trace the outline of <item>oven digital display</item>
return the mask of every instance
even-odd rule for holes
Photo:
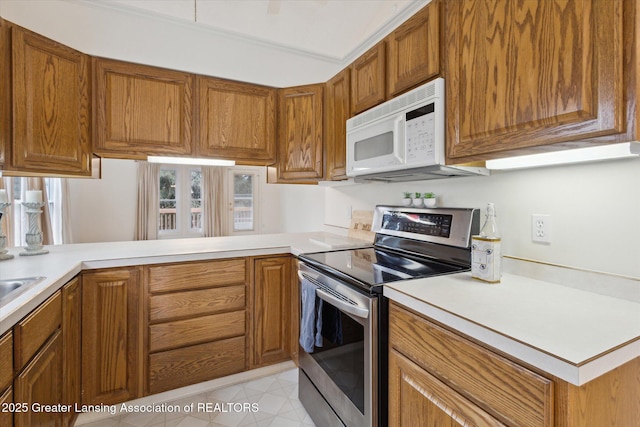
[[[451,228],[453,216],[444,214],[417,213],[409,212],[388,211],[384,213],[382,223],[382,229],[388,230],[399,231],[432,236],[436,236],[446,238],[450,237]]]

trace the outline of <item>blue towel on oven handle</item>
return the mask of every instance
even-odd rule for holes
[[[307,279],[301,279],[301,312],[300,335],[299,342],[302,348],[308,353],[312,353],[316,347],[322,347],[322,341],[321,331],[322,325],[322,301],[316,297],[316,286]]]

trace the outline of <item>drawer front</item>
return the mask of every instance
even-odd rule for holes
[[[457,335],[434,324],[422,317],[408,311],[392,302],[390,311],[389,328],[389,339],[390,345],[465,397],[494,415],[506,424],[524,426],[553,426],[553,382]]]
[[[149,314],[151,322],[173,319],[183,317],[189,317],[215,314],[224,311],[244,310],[245,306],[245,285],[225,287],[172,293],[168,294],[154,295],[150,297],[150,312]]]
[[[165,265],[159,265],[148,267],[148,274],[149,292],[156,293],[206,288],[236,284],[242,284],[246,283],[246,273],[247,271],[245,259],[227,259],[223,260]]]
[[[150,335],[149,339],[150,345],[150,353],[174,348],[243,335],[244,335],[246,330],[245,323],[245,310],[241,311],[204,316],[192,319],[163,323],[150,326]]]
[[[245,343],[245,336],[228,339],[149,355],[149,392],[152,394],[213,379],[246,370]]]
[[[14,365],[16,373],[20,371],[37,351],[61,325],[62,309],[62,303],[61,294],[59,291],[46,301],[14,327]]]
[[[0,393],[2,393],[6,388],[10,386],[13,380],[13,336],[12,331],[9,331],[0,338]]]

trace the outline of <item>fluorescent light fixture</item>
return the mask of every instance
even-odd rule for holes
[[[210,158],[202,158],[180,157],[151,156],[148,156],[146,161],[153,163],[180,164],[192,165],[211,166],[235,166],[235,160],[214,159]]]
[[[598,146],[572,149],[561,151],[519,156],[486,161],[486,168],[493,170],[503,170],[531,168],[565,164],[609,160],[636,157],[640,156],[640,142],[631,142],[627,143],[610,144]]]

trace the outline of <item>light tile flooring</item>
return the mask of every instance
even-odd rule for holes
[[[206,406],[202,406],[203,410],[189,413],[131,413],[115,416],[81,425],[87,427],[217,427],[263,426],[288,427],[315,426],[298,398],[298,369],[291,369],[280,373],[238,384],[201,393],[190,397],[163,402],[167,405],[180,405],[180,407],[194,403],[196,409],[198,403],[210,403],[210,410],[206,411]],[[240,410],[228,410],[234,407]],[[248,410],[242,410],[244,405]]]

